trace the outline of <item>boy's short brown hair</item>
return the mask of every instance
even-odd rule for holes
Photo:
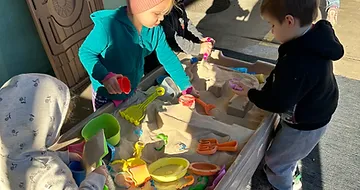
[[[291,15],[296,18],[300,20],[300,25],[301,27],[305,25],[311,24],[317,17],[318,16],[319,0],[263,0],[260,7],[261,11],[261,14],[265,14],[263,13],[269,14],[274,17],[281,23],[284,21],[286,15]]]

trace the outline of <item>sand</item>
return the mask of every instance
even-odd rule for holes
[[[226,109],[229,101],[239,98],[226,86],[226,81],[234,77],[246,78],[253,87],[260,87],[256,78],[250,75],[225,70],[211,64],[206,63],[193,66],[194,67],[185,69],[193,73],[192,85],[199,90],[203,101],[216,105],[216,108],[211,111],[212,116],[205,115],[202,107],[196,105],[195,110],[183,106],[179,104],[170,105],[159,100],[155,100],[147,109],[145,118],[141,125],[136,127],[127,122],[118,114],[119,110],[126,108],[129,104],[136,104],[142,102],[151,91],[147,92],[136,92],[136,94],[113,112],[121,124],[121,136],[120,145],[117,149],[115,159],[126,159],[133,156],[133,145],[139,140],[146,144],[141,158],[149,164],[163,157],[177,156],[185,158],[191,162],[207,162],[221,166],[229,167],[235,159],[242,148],[246,143],[262,121],[266,113],[255,107],[250,110],[244,118],[231,116],[226,114]],[[216,154],[208,156],[201,155],[196,152],[196,148],[199,140],[204,138],[215,138],[222,142],[233,140],[237,140],[239,145],[238,152],[217,152]],[[157,134],[164,134],[168,136],[168,141],[164,148],[160,148],[165,144],[161,139],[157,138]],[[246,106],[247,99],[241,97],[242,103]],[[141,129],[143,134],[139,136],[135,133]],[[186,149],[182,149],[185,144]],[[160,151],[154,149],[161,149]]]

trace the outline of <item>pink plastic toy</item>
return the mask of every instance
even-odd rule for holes
[[[69,145],[68,147],[68,151],[71,152],[77,153],[81,156],[82,156],[83,150],[84,149],[85,141],[82,141],[81,143]]]

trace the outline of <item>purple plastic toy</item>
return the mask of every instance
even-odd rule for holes
[[[225,165],[223,166],[222,167],[218,173],[216,178],[213,180],[212,185],[206,188],[206,190],[211,190],[215,189],[215,188],[220,181],[224,176],[226,174]]]

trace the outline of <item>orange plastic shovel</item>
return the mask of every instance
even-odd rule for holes
[[[211,115],[210,111],[215,108],[216,108],[216,106],[212,104],[207,104],[198,98],[196,98],[195,101],[203,107],[205,111],[206,115]]]

